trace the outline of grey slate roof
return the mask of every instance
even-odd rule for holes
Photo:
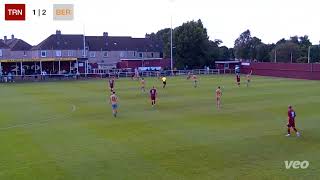
[[[6,49],[10,49],[10,47],[4,43],[5,42],[0,41],[0,48]]]
[[[20,39],[15,39],[13,40],[12,40],[7,43],[6,44],[10,47],[11,51],[26,51],[31,50],[32,46],[26,42]]]
[[[162,50],[159,44],[154,42],[148,38],[134,38],[126,36],[121,37],[113,36],[85,36],[85,43],[87,47],[88,47],[90,51],[123,51],[156,52],[161,52]],[[83,35],[71,35],[57,34],[53,34],[36,46],[31,49],[36,50],[74,50],[83,49]]]
[[[53,34],[36,46],[31,49],[34,50],[74,50],[83,49],[83,35],[61,35]]]
[[[0,38],[0,43],[1,43],[5,44],[7,48],[8,48],[12,51],[26,51],[31,50],[32,47],[33,46],[21,39],[13,38],[15,39],[7,39],[6,41],[1,39]]]

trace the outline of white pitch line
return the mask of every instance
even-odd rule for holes
[[[60,117],[55,117],[49,118],[45,120],[40,121],[32,123],[27,123],[15,125],[6,127],[0,128],[0,131],[7,130],[15,128],[26,127],[31,126],[36,124],[41,125],[39,124],[43,124],[56,119],[66,117],[72,113],[76,111],[77,108],[76,105],[72,104],[72,109],[71,113],[69,113],[64,116]]]
[[[75,112],[77,108],[76,109],[76,105],[72,104],[72,112]]]
[[[7,130],[15,128],[24,127],[31,126],[35,124],[42,124],[53,120],[57,118],[52,118],[50,119],[49,119],[37,122],[38,123],[28,123],[16,125],[6,127],[2,128],[0,128],[0,132],[2,130]]]

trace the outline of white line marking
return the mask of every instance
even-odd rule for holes
[[[77,108],[76,107],[73,103],[72,105],[72,112],[75,112]]]
[[[53,118],[52,118],[45,120],[39,121],[35,123],[28,123],[15,125],[2,128],[0,128],[0,132],[2,130],[6,130],[15,128],[24,127],[31,126],[35,124],[41,124],[51,121],[55,119],[57,119],[57,117]]]

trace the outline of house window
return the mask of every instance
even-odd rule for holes
[[[2,49],[0,49],[0,57],[2,57],[3,56]]]
[[[23,54],[23,56],[27,56],[27,51],[24,51]]]
[[[90,52],[90,57],[93,58],[96,56],[95,52]]]
[[[61,50],[57,50],[56,53],[56,57],[61,57],[62,55],[62,54]]]
[[[143,53],[139,53],[139,58],[143,58]]]
[[[120,52],[120,56],[121,58],[125,57],[125,52],[123,51]]]
[[[72,50],[68,50],[68,54],[69,58],[71,56],[73,56],[73,51]]]
[[[154,58],[154,53],[151,53],[151,57]]]
[[[41,51],[41,57],[47,57],[47,51]]]
[[[104,53],[103,51],[103,57],[109,57],[109,52],[105,51]]]

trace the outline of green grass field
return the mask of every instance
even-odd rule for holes
[[[119,115],[116,119],[112,117],[111,108],[107,101],[110,92],[106,90],[106,82],[101,80],[66,82],[30,83],[16,84],[0,84],[0,180],[7,180],[48,180],[56,179],[93,180],[99,179],[110,180],[154,180],[159,179],[168,180],[197,179],[202,180],[221,179],[242,179],[246,180],[273,179],[320,179],[320,121],[319,117],[320,85],[319,81],[310,81],[275,78],[254,77],[251,87],[235,87],[233,76],[201,76],[198,88],[193,88],[192,81],[187,81],[184,77],[168,78],[168,89],[162,89],[160,80],[146,79],[147,87],[155,84],[158,88],[159,99],[156,107],[152,108],[147,94],[140,91],[138,82],[127,79],[121,79],[116,81],[116,91],[120,99]],[[287,107],[289,103],[293,105],[297,113],[297,127],[302,133],[302,137],[286,137]],[[284,164],[286,160],[307,160],[311,163],[307,169],[286,169]],[[223,106],[221,112],[215,109],[215,90],[218,85],[223,86]]]

